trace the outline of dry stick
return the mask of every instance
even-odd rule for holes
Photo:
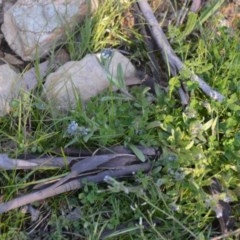
[[[237,235],[238,237],[240,234],[240,228],[239,228],[235,230],[221,235],[216,237],[211,238],[211,240],[219,240],[224,239],[228,237],[235,236]]]
[[[153,53],[154,50],[152,41],[151,40],[149,34],[147,34],[146,28],[143,26],[141,26],[141,31],[144,38],[145,44],[145,45],[148,51],[148,58],[150,59],[153,76],[158,83],[159,83],[162,74],[160,74],[160,69],[156,67],[158,66],[157,61],[155,56]],[[184,106],[188,105],[189,101],[188,93],[187,95],[181,86],[178,90],[179,95],[181,100],[182,105]],[[139,17],[141,12],[138,6],[136,8],[138,12]],[[143,21],[140,21],[141,25],[143,25]]]
[[[99,155],[96,155],[97,158],[93,159],[90,157],[86,160],[93,163],[89,164],[91,165],[91,174],[89,170],[87,172],[83,173],[81,170],[81,168],[84,172],[84,167],[86,171],[86,166],[84,166],[84,160],[81,160],[77,162],[71,167],[71,171],[67,176],[62,178],[53,184],[47,180],[45,182],[43,181],[40,183],[34,186],[33,189],[38,190],[39,190],[47,186],[55,187],[67,182],[71,179],[71,180],[77,177],[91,175],[96,174],[104,170],[109,169],[119,169],[124,166],[130,165],[136,162],[137,161],[139,162],[136,156],[134,155],[127,155],[125,154],[118,157],[111,159],[110,161],[106,159],[106,163],[105,161],[104,163],[99,165],[98,162],[100,162]],[[79,170],[76,169],[78,168]]]
[[[188,71],[190,75],[190,79],[198,83],[200,88],[202,89],[205,94],[216,100],[220,102],[224,100],[224,96],[218,92],[212,89],[206,82],[191,71],[190,71],[178,57],[173,50],[170,45],[162,29],[159,25],[159,24],[154,15],[151,8],[146,0],[138,0],[138,3],[141,10],[147,22],[148,23],[153,36],[157,44],[160,49],[165,60],[167,65],[170,65],[170,68],[171,74],[175,76],[177,72],[183,69]]]
[[[131,157],[135,155],[125,154],[106,154],[104,155],[98,155],[89,157],[84,159],[80,161],[75,163],[71,168],[71,172],[65,177],[60,180],[51,186],[53,188],[55,188],[61,185],[62,185],[71,179],[76,178],[79,174],[90,171],[94,169],[97,169],[99,166],[104,164],[118,157]]]
[[[185,106],[189,104],[189,97],[187,93],[183,90],[183,87],[180,87],[178,90],[179,95],[181,100],[182,105]]]
[[[25,205],[29,204],[33,202],[42,200],[51,197],[58,195],[62,193],[82,188],[83,187],[85,182],[91,182],[98,183],[103,181],[106,176],[108,176],[118,178],[125,176],[134,174],[139,171],[145,172],[149,171],[151,167],[151,163],[143,163],[141,164],[136,164],[124,167],[121,167],[121,169],[113,170],[107,170],[102,172],[95,175],[91,175],[77,179],[71,181],[59,186],[55,188],[49,187],[43,190],[27,194],[4,203],[0,203],[0,214]]]
[[[50,157],[32,158],[27,160],[19,159],[15,159],[9,158],[7,154],[0,154],[0,169],[8,170],[25,169],[38,169],[51,167],[56,168],[62,168],[62,167],[70,165],[73,161],[80,161],[85,158],[86,158],[87,153],[88,153],[88,157],[91,157],[93,151],[91,152],[85,152],[84,155],[86,157],[81,156],[81,151],[78,149],[70,148],[66,148],[68,149],[64,149],[66,155],[71,155],[80,156],[78,157],[68,157],[70,156],[62,157]],[[96,155],[98,156],[111,153],[121,154],[124,154],[122,155],[118,157],[124,157],[124,155],[125,154],[132,154],[131,150],[123,146],[115,146],[107,149],[101,149],[96,152],[100,155]],[[138,147],[142,152],[143,154],[147,156],[152,157],[157,155],[157,151],[155,148],[151,147],[138,146]],[[56,152],[61,152],[60,150],[56,150]]]
[[[73,160],[80,160],[80,157],[76,158],[77,157],[64,157],[66,158],[60,157],[49,157],[33,159],[30,160],[14,159],[9,158],[7,154],[0,154],[0,169],[9,170],[29,169],[33,169],[50,168],[60,168],[70,164]]]
[[[145,44],[145,46],[147,50],[148,59],[149,59],[151,63],[150,66],[153,76],[154,79],[159,83],[160,83],[161,76],[160,67],[158,64],[156,57],[154,54],[154,47],[146,28],[143,23],[144,23],[143,18],[142,20],[139,16],[138,19],[138,23],[140,26],[140,32],[143,36]],[[141,14],[141,12],[137,4],[135,2],[134,6],[137,12],[137,15],[140,16]]]

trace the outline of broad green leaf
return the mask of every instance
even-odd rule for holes
[[[193,147],[194,143],[194,141],[192,141],[184,148],[187,150],[191,149]]]
[[[209,121],[202,125],[204,131],[205,131],[211,128],[212,124],[213,126],[214,119],[210,119]]]
[[[128,144],[129,149],[130,148],[140,161],[145,162],[146,160],[145,156],[142,152],[142,151],[138,149],[135,145],[131,144]]]
[[[161,122],[159,121],[154,121],[150,123],[149,123],[147,127],[147,129],[153,129],[151,128],[161,127]]]
[[[216,117],[213,122],[212,126],[211,127],[212,131],[212,135],[216,135],[217,126],[219,118],[217,117]]]

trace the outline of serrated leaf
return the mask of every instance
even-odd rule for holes
[[[185,38],[187,36],[194,30],[197,23],[197,21],[198,15],[196,13],[190,12],[187,20],[187,24],[182,37]]]

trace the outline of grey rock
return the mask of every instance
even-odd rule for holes
[[[71,61],[66,63],[62,66],[54,73],[52,73],[48,76],[44,85],[44,92],[45,96],[49,101],[55,109],[67,111],[75,108],[78,101],[86,102],[92,97],[97,95],[104,90],[109,87],[110,83],[109,75],[111,77],[117,78],[117,69],[120,64],[122,69],[124,79],[134,77],[136,73],[135,67],[132,64],[129,59],[118,52],[114,51],[109,63],[107,71],[104,66],[100,63],[99,54],[89,54],[84,57],[81,61]]]
[[[17,80],[19,80],[19,76],[18,73],[13,70],[8,64],[3,64],[5,65],[0,65],[0,116],[4,116],[5,114],[9,113],[10,109],[10,103],[13,98],[17,97],[21,88],[21,83]]]
[[[98,0],[38,0],[20,0],[4,13],[4,22],[2,26],[2,31],[10,47],[24,60],[33,60],[37,57],[45,56],[51,48],[64,41],[66,31],[71,29],[83,20],[86,15],[91,11],[94,11],[98,6]]]

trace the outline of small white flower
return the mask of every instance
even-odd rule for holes
[[[110,180],[110,176],[106,175],[103,180],[105,180],[103,181],[108,183]]]
[[[134,211],[136,211],[138,207],[138,206],[135,202],[134,206],[132,205],[130,205],[130,208]]]
[[[184,179],[185,178],[185,174],[182,172],[176,171],[174,174],[174,178],[179,181]]]
[[[78,130],[78,123],[74,122],[76,121],[70,121],[72,122],[68,125],[67,132],[68,134],[72,136],[77,134]]]
[[[169,204],[169,207],[174,211],[179,212],[180,210],[180,206],[174,203],[170,203],[172,204]]]
[[[132,211],[136,211],[136,207],[135,209],[131,204],[130,207]]]
[[[83,136],[85,136],[91,131],[89,129],[84,127],[80,127],[79,129],[79,133]]]
[[[103,49],[101,52],[101,57],[103,60],[108,59],[112,56],[113,51],[109,48],[105,48],[107,49]]]
[[[129,194],[129,188],[125,187],[123,189],[126,194]]]
[[[85,136],[91,131],[87,128],[82,126],[80,128],[78,124],[76,121],[70,121],[72,122],[68,125],[67,130],[67,134],[71,136]]]
[[[214,210],[215,210],[216,216],[217,218],[221,218],[223,215],[222,208],[217,206]]]
[[[177,160],[177,156],[173,155],[169,155],[167,159],[170,161],[176,161]]]
[[[227,195],[226,195],[223,200],[224,202],[228,203],[233,201],[231,197]]]

